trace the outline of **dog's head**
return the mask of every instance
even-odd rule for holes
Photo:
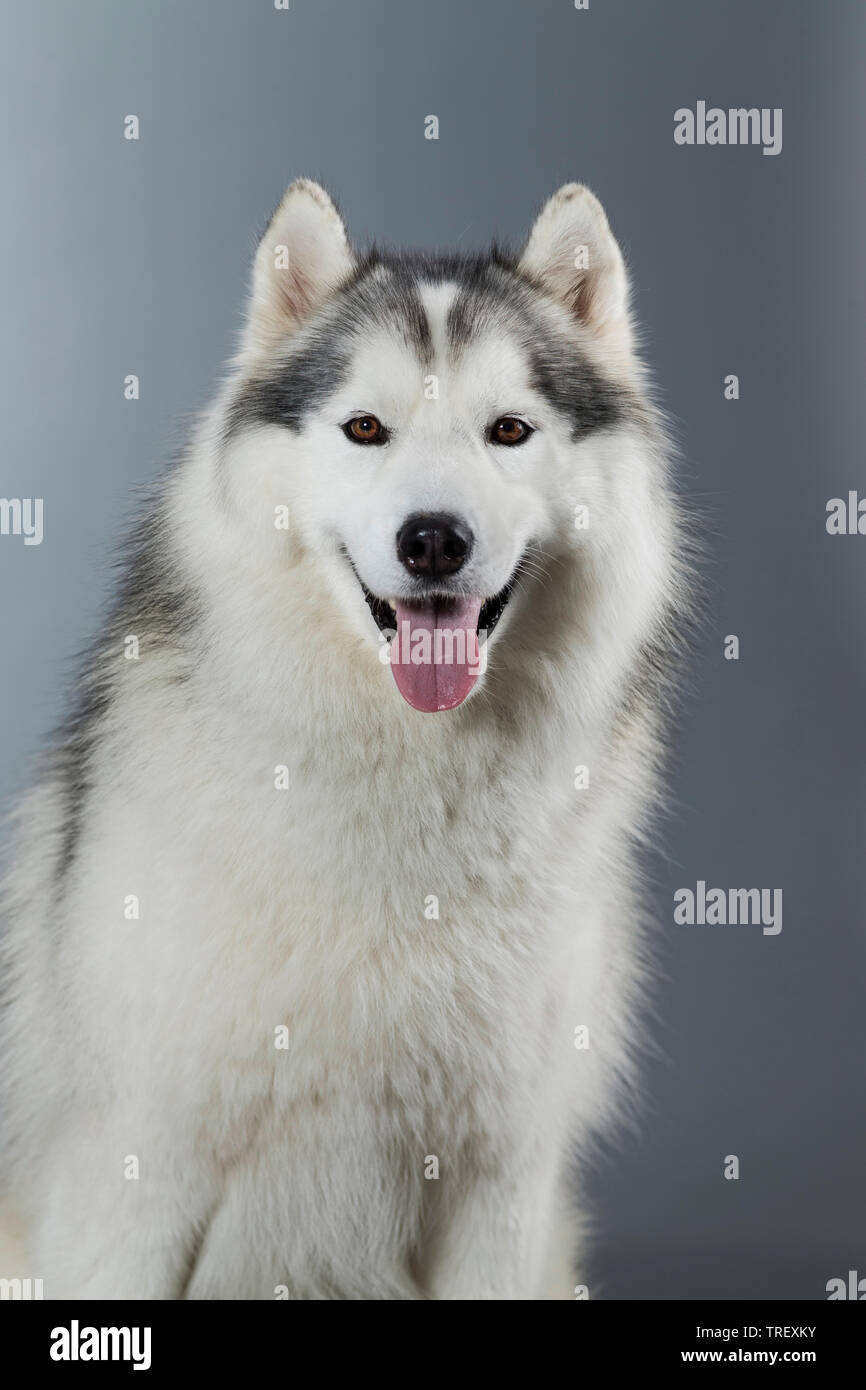
[[[319,574],[350,623],[374,646],[382,644],[401,695],[416,709],[438,712],[461,704],[486,668],[488,636],[505,643],[515,614],[564,556],[589,543],[593,528],[615,519],[619,550],[646,544],[638,535],[648,522],[637,515],[648,483],[630,477],[634,448],[622,443],[623,464],[611,466],[611,435],[626,439],[640,411],[640,375],[633,351],[624,263],[598,200],[584,186],[566,185],[544,206],[519,259],[494,250],[482,256],[354,254],[335,206],[319,186],[305,180],[291,185],[263,237],[256,256],[250,309],[223,443],[240,497],[284,499],[300,544],[319,564]]]

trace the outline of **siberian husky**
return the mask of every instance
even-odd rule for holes
[[[334,203],[314,182],[290,186],[258,247],[245,328],[227,378],[136,531],[125,578],[68,718],[19,812],[5,891],[3,1058],[6,1190],[27,1237],[19,1275],[43,1278],[45,1297],[164,1299],[533,1299],[573,1297],[585,1268],[581,1169],[592,1140],[619,1116],[633,1079],[646,971],[638,845],[658,799],[665,704],[685,598],[682,527],[668,476],[668,446],[636,350],[623,259],[598,200],[582,185],[563,186],[542,209],[520,256],[354,252]]]

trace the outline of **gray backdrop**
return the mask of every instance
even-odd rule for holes
[[[710,552],[709,605],[680,726],[673,806],[652,869],[664,977],[659,994],[658,1055],[645,1058],[646,1106],[639,1130],[600,1158],[595,1178],[601,1239],[591,1274],[592,1292],[609,1297],[823,1297],[826,1281],[854,1267],[866,1276],[863,901],[866,537],[828,537],[825,502],[866,484],[864,473],[864,6],[848,0],[591,0],[588,12],[565,0],[300,0],[280,14],[269,0],[43,0],[5,7],[0,98],[4,157],[2,496],[45,497],[44,544],[0,536],[1,792],[13,793],[61,706],[74,655],[92,629],[110,577],[105,563],[139,487],[154,475],[207,395],[237,327],[253,240],[288,180],[309,173],[335,192],[356,238],[469,248],[496,234],[517,241],[544,196],[573,177],[599,192],[630,259],[649,357],[683,449],[682,488],[699,507]],[[753,927],[675,926],[672,893],[703,878],[716,885],[783,887],[784,929],[774,938]],[[673,111],[697,103],[784,108],[783,152],[674,145]],[[123,377],[140,375],[141,401],[124,401]],[[740,636],[740,662],[722,659],[725,634]],[[723,399],[725,374],[740,375],[741,400]],[[140,116],[140,141],[121,138],[126,114]],[[740,1156],[740,1180],[722,1178],[724,1155]],[[440,116],[439,142],[422,138],[425,115]]]

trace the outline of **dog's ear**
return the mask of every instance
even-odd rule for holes
[[[310,180],[300,179],[289,186],[267,228],[256,251],[244,347],[254,353],[268,352],[304,321],[353,268],[354,258],[343,222],[333,202],[321,186]]]
[[[585,185],[565,184],[548,200],[534,224],[520,261],[521,268],[536,278],[615,354],[629,353],[632,341],[629,311],[629,287],[623,257],[610,229],[603,207],[593,193]]]

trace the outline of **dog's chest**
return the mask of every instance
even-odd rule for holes
[[[559,888],[547,877],[553,836],[543,817],[525,826],[504,801],[463,814],[458,803],[425,817],[418,806],[361,808],[350,798],[323,806],[312,796],[284,819],[275,817],[240,861],[244,869],[219,897],[226,923],[244,921],[243,934],[230,934],[214,968],[226,983],[235,1074],[237,1115],[262,1106],[285,1117],[289,1131],[317,1131],[345,1106],[355,1104],[388,1128],[428,1133],[449,1116],[470,1114],[481,1091],[494,1102],[545,1026],[557,986],[555,940]]]
[[[136,970],[158,976],[143,1025],[152,1039],[152,1066],[177,1072],[176,1018],[185,1017],[182,1074],[190,1080],[185,1102],[196,1106],[221,1155],[231,1161],[258,1130],[273,1124],[282,1144],[308,1139],[318,1149],[339,1115],[347,1130],[362,1120],[385,1133],[422,1136],[476,1126],[480,1106],[502,1109],[504,1096],[516,1095],[533,1059],[549,1051],[553,1016],[562,981],[563,904],[578,856],[568,759],[555,759],[545,781],[518,761],[466,752],[434,765],[407,765],[355,748],[343,758],[331,747],[286,758],[284,778],[271,742],[207,764],[207,780],[177,796],[182,822],[167,803],[160,820],[148,816],[127,880],[143,883],[153,929],[136,937],[142,956]]]

